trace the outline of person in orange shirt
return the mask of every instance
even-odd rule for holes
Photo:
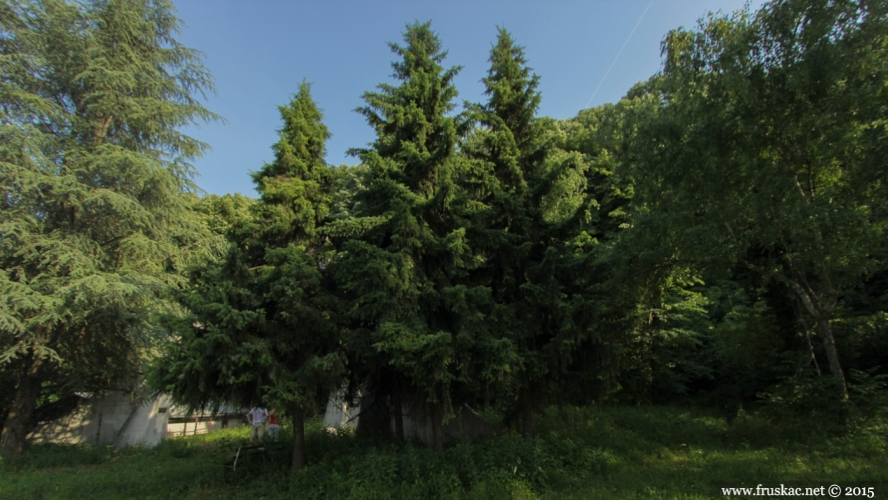
[[[280,426],[278,417],[276,414],[276,410],[272,409],[269,413],[269,418],[268,433],[269,437],[275,441],[277,441],[277,438],[280,431]]]

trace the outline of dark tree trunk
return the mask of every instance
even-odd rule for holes
[[[521,404],[522,434],[525,438],[529,439],[533,437],[533,410],[532,399],[530,395],[530,390],[526,388],[521,398]]]
[[[302,470],[306,467],[305,448],[305,435],[304,424],[305,416],[304,409],[297,405],[293,405],[290,409],[292,414],[293,428],[293,438],[292,457],[291,472]]]
[[[431,405],[432,430],[433,438],[433,448],[435,452],[443,452],[443,404],[440,402],[436,402]]]
[[[403,420],[403,407],[401,390],[399,386],[396,387],[392,398],[393,404],[395,427],[395,440],[399,443],[403,443],[405,439]]]
[[[24,448],[31,418],[35,409],[41,386],[41,382],[38,376],[40,361],[34,361],[30,353],[26,360],[26,368],[23,372],[11,406],[0,435],[0,456],[6,459],[16,458],[21,454]]]

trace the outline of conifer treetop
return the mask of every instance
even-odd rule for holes
[[[377,137],[372,149],[355,149],[350,152],[372,166],[376,156],[393,159],[403,166],[407,166],[408,185],[413,189],[433,178],[442,160],[450,157],[456,142],[456,130],[454,118],[445,116],[455,108],[454,101],[458,94],[453,80],[462,67],[455,66],[445,70],[441,65],[446,56],[436,35],[430,28],[431,22],[409,24],[404,35],[405,46],[390,44],[392,51],[401,57],[401,61],[393,62],[394,78],[402,82],[398,87],[380,83],[377,92],[367,92],[362,96],[367,105],[356,109],[376,129]]]
[[[261,194],[264,188],[263,180],[272,177],[299,177],[305,179],[317,179],[320,170],[325,168],[326,142],[332,135],[323,123],[323,114],[311,97],[310,84],[303,81],[287,106],[278,106],[284,124],[279,131],[279,141],[272,146],[274,153],[274,162],[263,166],[259,171],[251,174]]]
[[[487,77],[481,80],[486,85],[485,95],[489,96],[489,101],[485,108],[502,120],[505,127],[512,131],[519,146],[523,150],[529,144],[525,144],[531,134],[530,128],[534,122],[541,100],[540,93],[536,90],[539,83],[539,76],[532,73],[532,69],[528,67],[523,48],[515,43],[510,33],[501,26],[498,30],[497,44],[492,48],[489,60],[491,64]]]

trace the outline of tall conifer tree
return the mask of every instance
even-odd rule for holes
[[[311,97],[308,83],[302,83],[289,105],[279,107],[284,124],[274,148],[275,160],[252,175],[261,197],[252,219],[234,226],[229,234],[232,242],[227,259],[220,266],[212,265],[195,275],[191,288],[181,297],[193,314],[175,322],[182,341],[170,347],[154,368],[153,384],[189,406],[204,406],[226,401],[242,405],[257,404],[260,400],[285,406],[294,424],[292,470],[305,468],[304,422],[306,414],[317,402],[325,401],[340,380],[346,364],[338,349],[338,327],[334,321],[338,307],[324,270],[332,257],[332,248],[318,230],[326,221],[330,208],[335,172],[325,164],[325,142],[330,135],[322,120],[322,115]]]
[[[159,292],[167,285],[178,283],[188,256],[183,250],[199,227],[183,192],[194,189],[189,160],[202,152],[206,145],[177,131],[179,126],[216,118],[192,96],[213,86],[199,54],[175,41],[180,24],[167,0],[135,2],[111,0],[69,3],[57,1],[3,2],[0,30],[0,236],[0,370],[13,374],[17,391],[0,436],[0,454],[8,458],[21,453],[31,416],[41,392],[101,391],[108,388],[131,389],[138,384],[144,349],[152,340],[151,311],[163,307]]]
[[[377,226],[345,244],[346,254],[341,264],[346,289],[353,297],[351,313],[366,335],[358,336],[352,344],[392,379],[397,437],[403,438],[400,395],[406,393],[417,395],[430,412],[435,450],[443,447],[443,421],[451,403],[452,386],[468,374],[460,369],[471,356],[473,340],[484,326],[476,310],[487,300],[484,288],[466,286],[465,279],[473,263],[460,216],[460,201],[454,180],[463,165],[455,150],[459,126],[457,118],[449,116],[457,93],[452,82],[460,68],[444,69],[441,64],[446,55],[428,23],[407,25],[403,47],[391,43],[391,49],[403,59],[392,64],[399,86],[379,85],[379,91],[364,94],[367,106],[358,109],[375,129],[377,137],[371,148],[354,151],[369,168],[366,187],[357,195],[363,209],[359,216],[377,222]]]
[[[476,165],[464,183],[478,198],[484,208],[471,214],[470,244],[483,256],[484,265],[473,272],[475,282],[490,288],[494,304],[487,319],[492,331],[483,344],[485,364],[481,376],[485,383],[495,382],[512,400],[506,403],[521,418],[523,435],[530,437],[533,433],[533,412],[569,354],[578,327],[572,320],[573,305],[563,284],[565,261],[563,238],[567,222],[573,217],[582,199],[582,189],[571,188],[563,197],[564,185],[582,177],[585,166],[580,155],[555,150],[550,123],[535,118],[541,98],[537,88],[539,79],[527,66],[523,51],[504,28],[499,28],[497,42],[491,51],[489,75],[483,79],[489,99],[485,105],[470,106],[479,126],[464,148]]]
[[[536,89],[539,79],[526,65],[522,49],[516,45],[507,31],[500,27],[496,43],[491,51],[489,75],[483,79],[488,97],[487,105],[473,107],[474,115],[481,127],[474,142],[466,148],[469,155],[478,161],[480,173],[469,184],[476,184],[485,209],[475,213],[472,235],[485,256],[485,266],[476,273],[483,283],[490,287],[495,305],[489,320],[499,341],[495,345],[500,359],[506,362],[508,379],[499,378],[501,388],[516,396],[524,420],[523,431],[527,436],[532,433],[531,381],[538,375],[532,359],[536,347],[530,344],[539,323],[530,321],[526,289],[528,282],[528,267],[539,254],[545,231],[539,197],[535,191],[540,188],[543,151],[541,147],[542,129],[534,118],[541,99]],[[489,382],[497,379],[497,374],[489,371],[481,375]]]

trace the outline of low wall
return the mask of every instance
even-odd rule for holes
[[[174,418],[170,418],[167,427],[167,436],[171,438],[174,437],[181,437],[205,434],[226,428],[247,425],[243,415],[218,415],[216,416],[207,416]]]

